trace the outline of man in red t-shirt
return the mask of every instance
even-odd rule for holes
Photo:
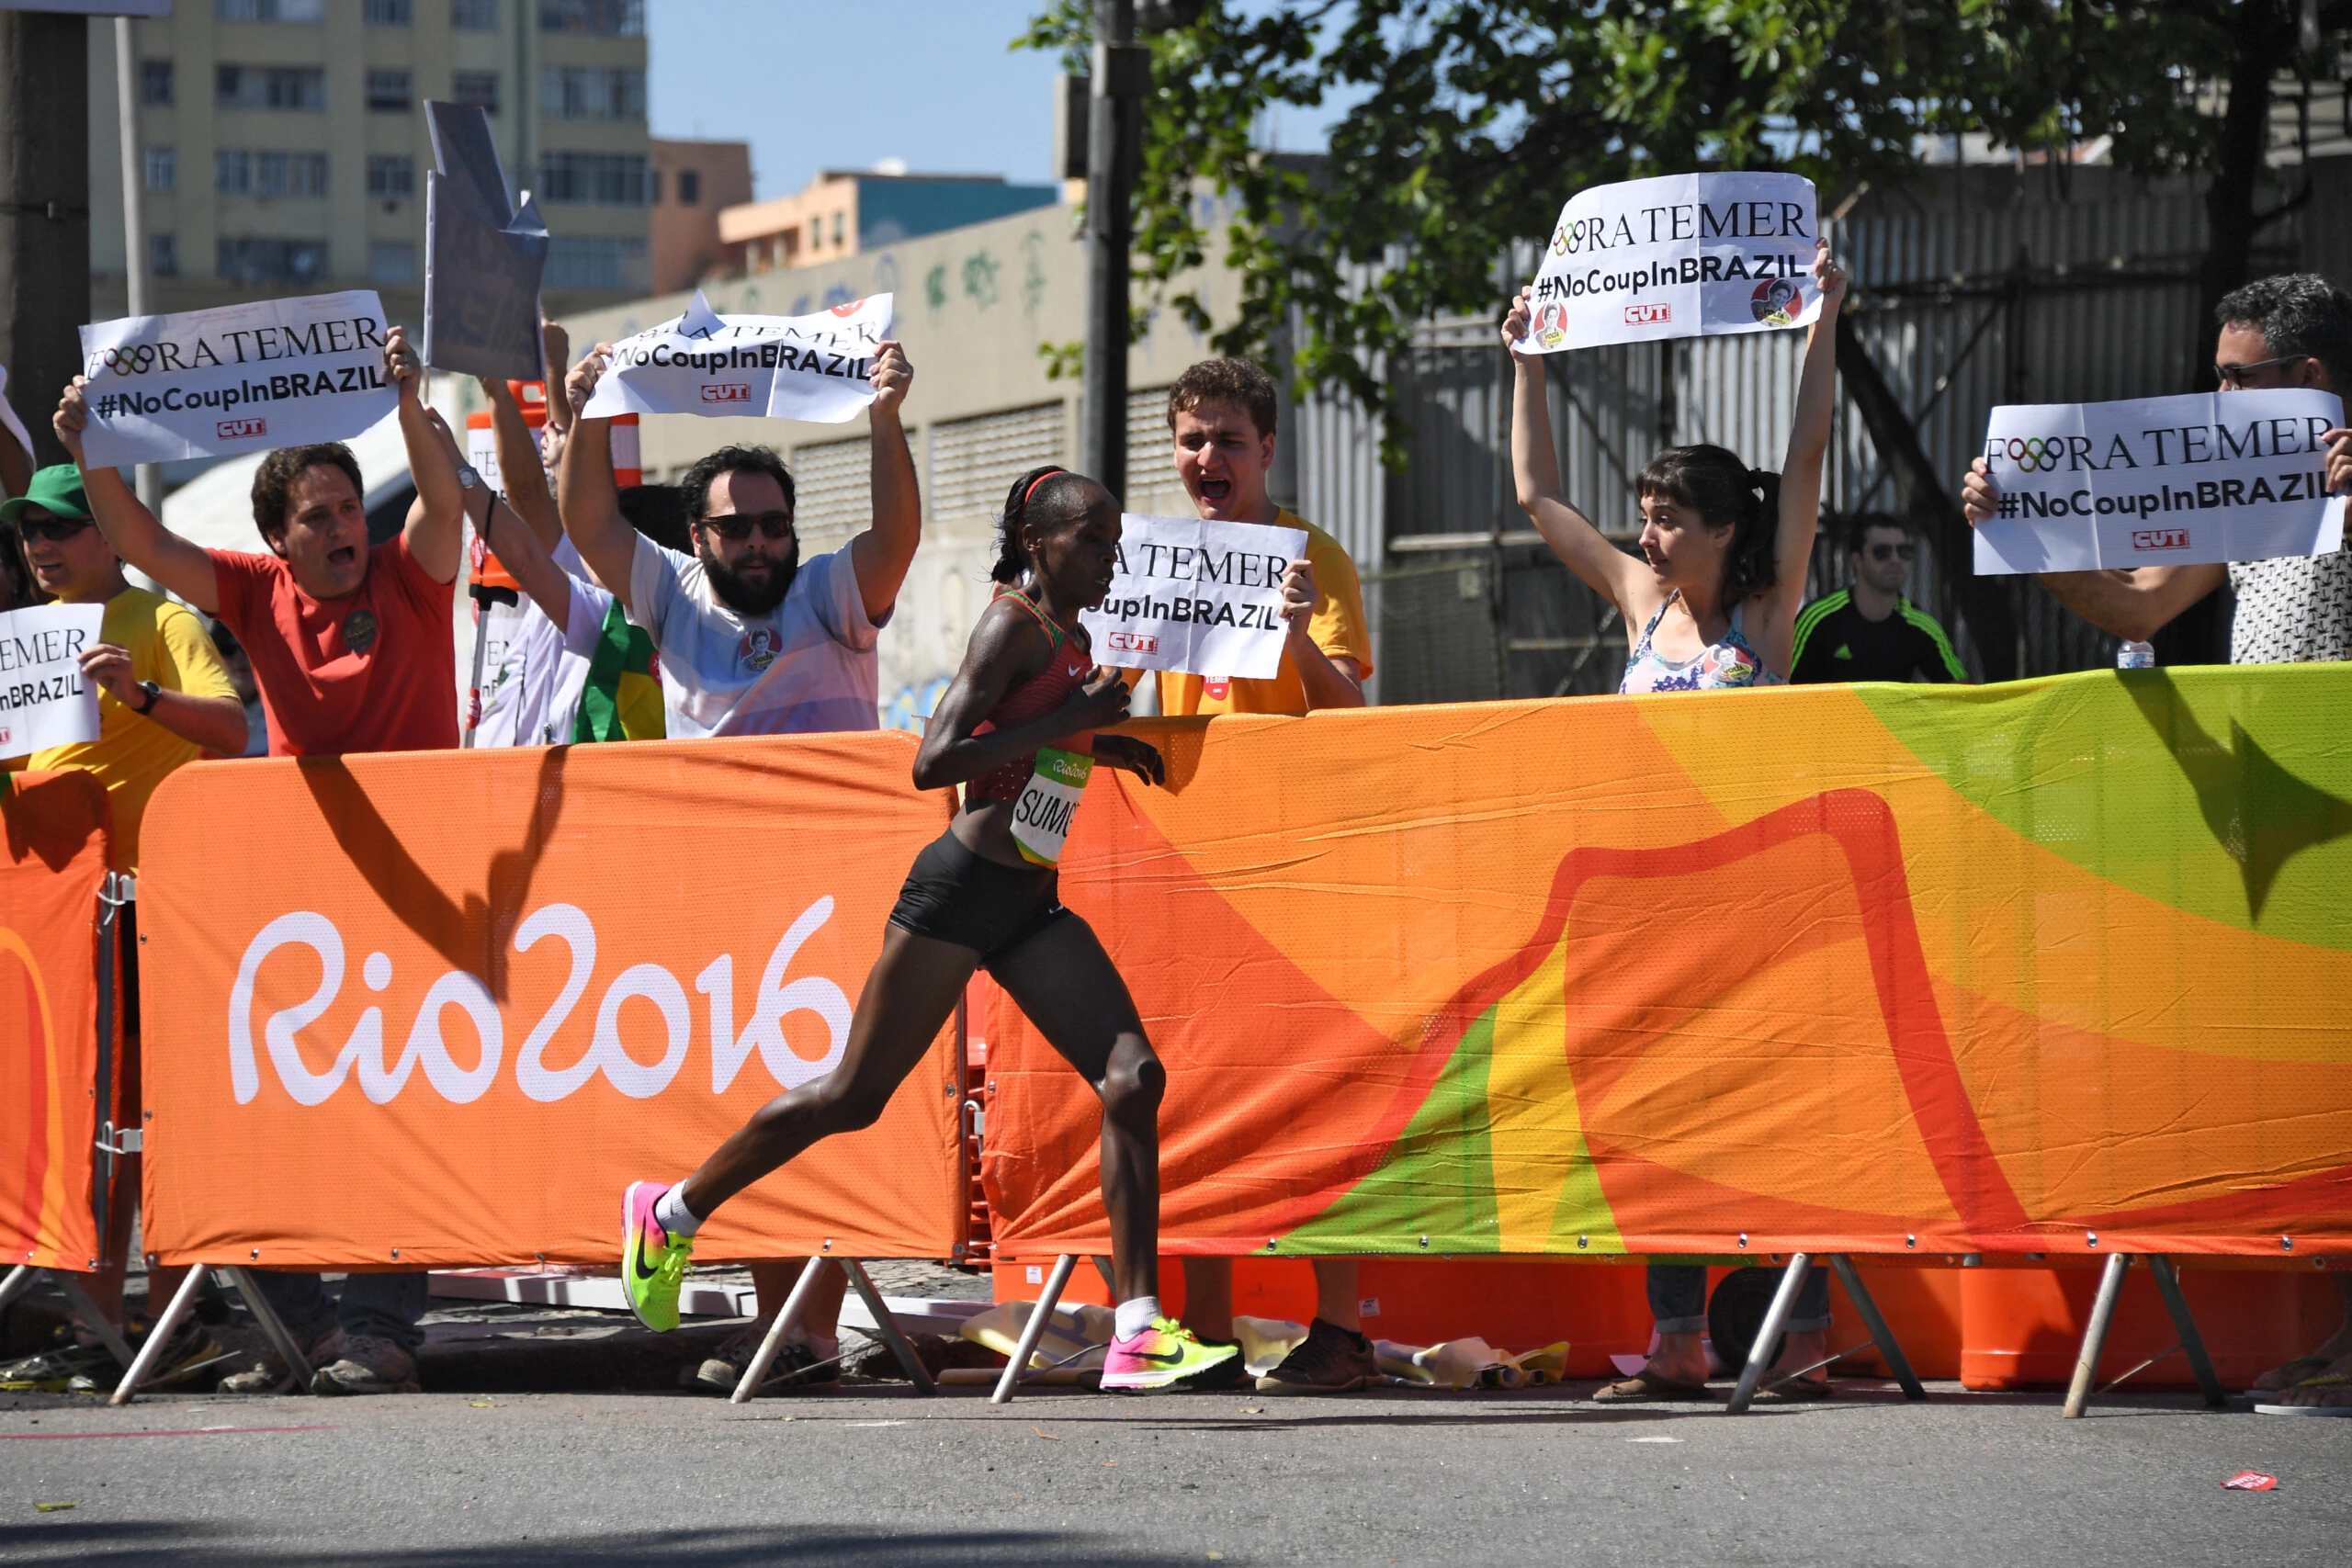
[[[93,514],[115,552],[190,604],[227,624],[246,650],[265,702],[272,757],[455,748],[458,745],[453,644],[448,633],[460,551],[460,479],[435,439],[421,396],[422,367],[397,326],[387,333],[386,372],[398,384],[400,418],[421,501],[401,534],[370,548],[358,465],[340,442],[280,449],[266,455],[251,490],[255,521],[267,553],[209,550],[165,529],[110,467],[83,471]],[[88,416],[80,377],[65,391],[54,422],[60,439],[78,462]]]
[[[452,748],[458,744],[451,620],[464,492],[456,457],[420,396],[424,367],[400,328],[386,333],[385,372],[398,388],[398,413],[419,499],[401,535],[370,548],[357,463],[341,443],[279,449],[264,458],[252,489],[255,522],[268,553],[208,550],[165,529],[111,468],[81,468],[90,511],[112,550],[177,596],[227,624],[246,650],[265,703],[273,757]],[[318,1371],[311,1391],[320,1393],[413,1393],[428,1277],[423,1272],[351,1274],[338,1303],[314,1274],[260,1272],[257,1283]],[[53,422],[60,441],[80,465],[88,413],[80,376],[65,389]],[[223,1393],[264,1393],[291,1388],[291,1371],[273,1353],[223,1380]]]

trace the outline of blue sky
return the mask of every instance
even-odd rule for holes
[[[1007,50],[1036,6],[1029,0],[648,0],[650,116],[657,137],[750,141],[757,196],[763,199],[797,192],[821,168],[866,168],[886,158],[902,158],[913,171],[1001,174],[1016,182],[1044,183],[1050,175],[1053,93],[1058,62],[1052,55]],[[1320,126],[1291,114],[1280,127],[1282,146],[1321,145]]]

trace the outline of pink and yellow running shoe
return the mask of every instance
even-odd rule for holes
[[[1106,1390],[1159,1390],[1216,1367],[1238,1355],[1238,1345],[1206,1346],[1179,1322],[1165,1316],[1155,1319],[1149,1327],[1129,1338],[1113,1340],[1106,1356],[1100,1386]]]
[[[692,1255],[693,1237],[671,1237],[654,1216],[655,1204],[668,1190],[667,1183],[642,1181],[630,1184],[624,1195],[624,1247],[620,1271],[632,1314],[646,1326],[659,1333],[677,1328],[683,1276]]]

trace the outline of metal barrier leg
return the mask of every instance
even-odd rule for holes
[[[2223,1408],[2228,1398],[2211,1359],[2179,1282],[2177,1268],[2167,1257],[2149,1254],[2147,1261],[2181,1341],[2181,1346],[2208,1407]]]
[[[298,1389],[312,1393],[315,1371],[288,1329],[268,1303],[250,1271],[243,1267],[228,1266],[220,1269],[239,1293],[245,1305],[263,1328],[275,1350],[292,1371]],[[200,1265],[191,1272],[200,1272]]]
[[[1805,1253],[1792,1254],[1784,1274],[1770,1306],[1725,1412],[1734,1416],[1747,1411],[1793,1309],[1793,1303],[1808,1271],[1810,1258]]]
[[[40,1271],[32,1264],[20,1264],[12,1269],[4,1280],[0,1280],[0,1312],[4,1312],[36,1283]]]
[[[842,1267],[876,1321],[877,1335],[897,1357],[919,1393],[927,1395],[937,1394],[937,1386],[889,1313],[885,1299],[871,1281],[860,1259],[842,1258]]]
[[[101,1313],[81,1286],[66,1271],[52,1269],[50,1273],[52,1281],[67,1298],[75,1313],[93,1332],[119,1365],[127,1368],[135,1358],[119,1328]]]
[[[1039,1300],[1034,1306],[1008,1365],[990,1398],[993,1404],[1009,1404],[1021,1376],[1034,1354],[1077,1262],[1077,1255],[1059,1254],[1047,1278]]]
[[[1851,1260],[1847,1255],[1832,1255],[1828,1261],[1865,1324],[1907,1400],[1923,1402],[1927,1397],[1926,1392]]]
[[[2094,1384],[2097,1365],[2100,1359],[2123,1279],[2132,1258],[2127,1253],[2114,1253],[2108,1258],[2062,1414],[2065,1419],[2082,1416]]]
[[[811,1257],[769,1329],[729,1401],[732,1404],[750,1402],[771,1368],[790,1331],[797,1326],[808,1297],[826,1268],[835,1260],[822,1257]]]
[[[190,1268],[163,1314],[153,1319],[145,1340],[107,1402],[116,1407],[130,1402],[139,1387],[153,1371],[175,1329],[191,1309],[202,1285],[206,1271],[202,1267]]]

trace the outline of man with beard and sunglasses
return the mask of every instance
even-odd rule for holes
[[[610,360],[611,345],[600,344],[573,369],[565,389],[575,417],[558,475],[562,525],[590,569],[617,593],[629,619],[650,635],[660,672],[669,739],[879,728],[877,644],[921,539],[920,490],[900,413],[913,374],[900,344],[883,342],[868,376],[876,391],[870,407],[872,525],[841,548],[803,560],[794,525],[794,479],[776,453],[764,446],[725,446],[695,464],[679,482],[693,554],[669,549],[642,536],[623,518],[610,456],[610,421],[581,414]],[[837,1323],[846,1277],[830,1269],[803,1307],[797,1340],[786,1345],[763,1391],[817,1388],[836,1384]],[[800,1272],[801,1260],[768,1260],[751,1266],[761,1303],[760,1320],[704,1359],[681,1369],[681,1385],[715,1395],[731,1393]]]

